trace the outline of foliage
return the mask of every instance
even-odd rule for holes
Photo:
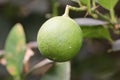
[[[112,8],[113,10],[116,4],[117,4],[118,0],[113,0],[115,1],[111,0],[96,0],[96,2],[100,4],[100,5],[106,9],[111,10]],[[109,5],[108,3],[109,1]],[[106,6],[106,4],[107,4],[107,5]]]
[[[21,24],[16,24],[13,28],[9,34],[8,39],[7,37],[5,48],[5,58],[7,62],[6,66],[8,71],[11,75],[15,77],[19,77],[20,73],[21,75],[23,64],[23,60],[25,52],[25,35]],[[17,34],[18,33],[20,34]]]
[[[0,53],[0,63],[2,63],[2,58],[6,60],[6,64],[5,67],[7,68],[7,72],[11,75],[8,75],[13,77],[7,80],[24,80],[37,69],[41,71],[42,71],[42,77],[40,74],[39,80],[70,80],[70,77],[72,76],[72,80],[79,80],[78,76],[80,76],[80,80],[86,80],[86,77],[93,80],[119,80],[120,71],[119,66],[120,68],[119,62],[120,40],[117,40],[112,37],[111,32],[115,35],[120,35],[119,26],[120,25],[117,17],[116,17],[114,9],[119,0],[70,0],[73,2],[77,3],[78,7],[67,5],[65,10],[65,14],[69,16],[70,10],[74,12],[76,11],[79,12],[86,12],[86,13],[83,17],[83,19],[79,18],[77,22],[77,19],[76,21],[80,26],[82,29],[83,35],[86,42],[85,44],[83,41],[83,45],[81,51],[80,49],[80,54],[77,55],[75,59],[71,60],[74,65],[73,64],[71,69],[70,65],[71,66],[70,62],[57,63],[52,61],[48,62],[49,61],[45,62],[40,61],[40,65],[39,62],[36,66],[30,67],[30,69],[25,67],[28,63],[27,63],[29,59],[28,58],[31,57],[31,54],[34,53],[32,49],[30,49],[30,46],[26,44],[26,39],[28,36],[33,37],[32,34],[25,36],[24,28],[24,23],[23,26],[19,23],[16,24],[10,31],[7,38],[6,39],[4,51],[3,50],[1,55]],[[31,6],[27,7],[24,4],[18,2],[17,4],[22,5],[18,9],[18,5],[12,6],[15,2],[12,0],[13,4],[8,4],[10,5],[4,4],[8,6],[4,8],[0,11],[4,13],[1,15],[7,15],[5,16],[10,18],[5,20],[9,22],[9,19],[15,20],[15,24],[18,21],[20,20],[16,20],[16,16],[19,15],[19,16],[23,13],[18,12],[20,8],[21,12],[30,8],[32,12],[32,10]],[[59,6],[57,0],[52,0],[52,16],[56,16],[59,15]],[[99,5],[100,6],[108,11],[108,12],[104,14],[98,10]],[[103,40],[107,41],[106,42],[101,48],[101,44]],[[36,2],[32,3],[28,4],[30,5],[34,5],[38,3],[37,2],[37,0],[35,0]],[[29,22],[39,22],[37,21],[41,19],[35,20],[33,19]],[[87,16],[92,18],[91,22],[88,22],[90,19],[84,17],[84,16],[88,17]],[[11,12],[13,8],[12,7],[16,8],[15,9],[15,13]],[[111,49],[105,46],[109,44],[111,47],[112,45]],[[96,40],[101,41],[101,43],[95,42],[93,41]],[[75,75],[70,75],[74,73],[75,70],[76,71]],[[25,17],[27,13],[27,10],[24,14]],[[42,17],[40,22],[43,23]],[[98,54],[102,51],[103,49],[103,53]],[[1,31],[0,34],[4,34]],[[88,46],[92,44],[92,47]],[[34,48],[38,48],[35,45]],[[26,58],[26,64],[24,61]],[[9,15],[8,11],[9,12],[11,13]],[[8,22],[8,25],[11,26]],[[73,73],[70,73],[71,70]],[[35,26],[37,25],[33,25],[31,26]],[[29,28],[32,30],[30,26]],[[35,31],[33,30],[33,32],[37,32]],[[83,20],[83,23],[79,23],[82,22]],[[27,54],[27,59],[26,56],[25,56]],[[38,30],[37,27],[36,30]],[[42,68],[45,67],[45,69]],[[20,17],[21,18],[24,16]],[[120,38],[119,36],[117,37]],[[87,46],[88,48],[85,47]],[[77,79],[76,78],[77,75]]]

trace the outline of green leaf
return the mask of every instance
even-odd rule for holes
[[[110,10],[114,8],[118,1],[119,0],[96,0],[100,5],[106,9]]]
[[[21,24],[16,24],[11,30],[7,38],[5,46],[5,58],[7,62],[7,64],[6,64],[8,72],[13,76],[17,76],[20,75],[21,71],[22,73],[23,61],[25,50],[25,35]]]
[[[39,80],[70,80],[70,62],[64,62],[62,63],[56,63],[46,74],[42,77],[43,78]]]
[[[106,28],[103,27],[105,26],[81,26],[81,30],[82,28],[84,38],[95,38],[102,39],[100,38],[106,39],[110,41],[112,40],[108,29]]]

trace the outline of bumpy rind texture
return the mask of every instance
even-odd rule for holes
[[[41,27],[38,33],[37,40],[38,45],[38,49],[39,49],[42,55],[54,61],[58,62],[62,62],[67,61],[71,59],[79,52],[82,42],[82,32],[79,26],[75,21],[68,17],[60,16],[56,16],[58,17],[54,17],[46,21]]]

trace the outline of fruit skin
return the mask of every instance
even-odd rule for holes
[[[82,32],[79,26],[75,21],[68,17],[62,16],[56,16],[58,17],[54,17],[46,21],[41,27],[38,33],[37,38],[38,48],[43,56],[47,57],[47,58],[57,62],[62,62],[67,61],[73,58],[79,51],[82,44]]]

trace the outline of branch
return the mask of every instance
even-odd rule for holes
[[[69,12],[70,10],[77,11],[83,11],[87,10],[87,7],[85,6],[79,7],[75,7],[68,5],[67,5],[65,9],[65,11],[63,15],[63,16],[67,16],[68,17],[69,16]]]

